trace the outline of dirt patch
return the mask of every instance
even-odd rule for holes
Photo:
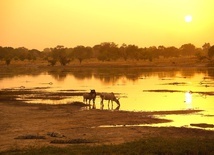
[[[32,134],[27,134],[29,135],[24,135],[16,137],[15,139],[45,139],[45,136],[36,135]]]
[[[86,139],[71,139],[69,140],[53,140],[49,143],[60,144],[81,144],[92,143],[94,142]]]
[[[141,138],[160,136],[185,137],[204,137],[208,136],[214,138],[214,132],[194,129],[180,128],[159,128],[144,126],[129,126],[127,125],[145,124],[149,124],[169,122],[170,120],[156,118],[155,115],[183,114],[199,112],[199,110],[173,111],[141,112],[114,111],[106,110],[99,110],[95,109],[89,110],[85,110],[85,104],[78,102],[65,105],[57,105],[27,104],[15,101],[14,102],[0,103],[0,119],[1,117],[0,126],[1,126],[0,131],[1,138],[0,145],[0,151],[17,148],[24,148],[27,146],[48,146],[55,145],[64,146],[74,144],[100,145],[105,144],[118,144],[135,140]],[[99,127],[105,125],[119,126],[121,127],[109,128]]]

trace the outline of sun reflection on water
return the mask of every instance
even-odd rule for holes
[[[214,77],[209,76],[206,72],[197,72],[183,69],[182,71],[144,71],[140,69],[130,73],[124,74],[129,71],[116,71],[111,75],[105,72],[100,73],[97,71],[91,71],[90,75],[84,76],[82,71],[81,76],[77,72],[63,76],[63,80],[58,80],[57,75],[52,76],[51,74],[43,73],[37,76],[29,75],[23,75],[5,78],[0,78],[1,86],[0,84],[0,89],[13,89],[32,90],[32,92],[39,91],[49,94],[44,98],[40,99],[35,97],[28,101],[30,103],[57,104],[66,104],[73,101],[83,101],[81,94],[87,92],[91,89],[95,89],[97,93],[106,92],[114,92],[116,96],[120,98],[121,107],[118,110],[115,102],[112,109],[108,109],[108,105],[104,105],[103,110],[111,110],[142,111],[167,111],[178,110],[199,109],[204,111],[198,115],[167,115],[165,118],[175,120],[171,123],[168,123],[164,125],[183,126],[188,126],[192,123],[204,123],[213,124],[214,120],[214,108],[213,104],[214,98],[214,94],[213,90],[214,84]],[[100,110],[100,97],[98,96],[96,100],[96,108]],[[58,94],[55,99],[51,99],[47,96],[54,93]],[[68,95],[74,91],[77,91],[77,95]],[[26,95],[21,95],[20,98],[26,97],[26,99],[30,96]],[[61,95],[67,92],[66,96]]]

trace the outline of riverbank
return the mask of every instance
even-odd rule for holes
[[[205,61],[200,61],[195,57],[174,57],[170,58],[157,58],[150,61],[148,60],[135,60],[129,59],[125,61],[126,60],[119,59],[121,60],[109,61],[97,61],[99,60],[93,58],[85,60],[83,60],[80,64],[78,60],[74,60],[65,66],[61,66],[60,63],[56,63],[53,67],[47,62],[49,61],[41,60],[36,60],[32,61],[24,60],[26,61],[15,60],[11,61],[10,65],[7,66],[4,61],[0,61],[0,67],[6,68],[5,67],[11,68],[14,67],[27,67],[46,68],[50,67],[55,68],[61,67],[65,68],[70,67],[97,67],[214,67],[214,65],[213,61],[203,60]]]
[[[150,127],[146,125],[168,122],[171,120],[161,119],[158,118],[154,115],[187,114],[196,113],[201,110],[168,111],[152,112],[133,112],[121,111],[99,110],[91,109],[93,110],[86,110],[87,108],[81,103],[62,105],[57,105],[27,104],[15,101],[7,101],[9,102],[0,103],[0,119],[1,117],[0,126],[1,126],[0,133],[1,137],[0,146],[0,152],[15,151],[19,151],[28,148],[37,148],[50,146],[51,147],[67,147],[81,144],[85,146],[121,145],[122,144],[142,139],[150,139],[158,137],[166,139],[196,139],[205,140],[214,139],[214,132],[196,129],[165,127]],[[146,124],[143,126],[134,126],[137,124]],[[116,127],[100,127],[108,125]]]

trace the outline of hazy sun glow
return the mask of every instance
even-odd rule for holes
[[[91,46],[105,42],[114,42],[120,45],[124,43],[129,44],[134,44],[142,47],[157,46],[161,45],[166,46],[174,46],[179,47],[186,43],[192,43],[200,48],[206,42],[214,44],[213,38],[214,34],[213,28],[214,24],[213,11],[214,1],[210,0],[174,0],[176,1],[164,0],[159,1],[157,0],[136,0],[132,1],[128,0],[109,0],[107,1],[101,0],[30,0],[0,0],[0,18],[1,22],[0,33],[0,46],[6,46],[19,47],[23,46],[30,49],[34,48],[42,50],[47,47],[54,47],[58,45],[63,45],[67,47],[73,47],[78,45]],[[190,22],[191,18],[187,16],[184,23],[184,18],[188,13],[195,19],[189,25],[185,22]]]
[[[186,15],[185,18],[186,23],[187,22],[191,22],[192,20],[192,16],[190,15]]]

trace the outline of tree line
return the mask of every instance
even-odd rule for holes
[[[31,61],[35,60],[40,59],[47,61],[50,65],[54,66],[58,62],[63,66],[67,65],[67,64],[77,58],[80,64],[85,60],[95,58],[100,61],[104,62],[105,61],[115,61],[119,59],[123,59],[124,61],[131,60],[145,60],[152,61],[157,58],[184,57],[190,57],[195,56],[200,61],[206,59],[211,60],[214,56],[214,45],[212,46],[208,43],[206,43],[200,48],[195,47],[193,44],[190,43],[182,45],[179,49],[173,46],[168,47],[162,46],[155,47],[157,46],[146,47],[142,48],[135,45],[129,45],[123,44],[119,46],[113,42],[103,42],[103,43],[96,45],[92,47],[87,46],[77,46],[73,48],[69,48],[59,45],[54,48],[46,48],[42,51],[35,49],[30,50],[24,47],[15,48],[9,47],[0,47],[0,60],[5,62],[6,66],[10,64],[12,60],[20,60],[22,61],[27,60]]]

